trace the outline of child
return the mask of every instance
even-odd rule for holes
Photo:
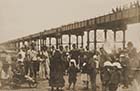
[[[75,65],[74,62],[69,63],[71,64],[69,68],[68,69],[68,75],[69,85],[68,89],[70,89],[70,88],[73,83],[73,89],[75,89],[75,86],[77,78],[77,74],[78,70]]]
[[[81,68],[81,79],[83,83],[83,89],[86,89],[87,91],[89,84],[89,77],[88,72],[89,74],[88,69],[88,62],[86,61],[84,61]]]

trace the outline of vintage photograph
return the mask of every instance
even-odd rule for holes
[[[140,0],[0,0],[0,91],[140,91]]]

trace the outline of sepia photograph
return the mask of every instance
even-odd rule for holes
[[[140,0],[0,0],[0,91],[140,91]]]

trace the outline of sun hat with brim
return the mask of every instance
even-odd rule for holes
[[[119,62],[115,62],[111,65],[118,67],[116,68],[121,69],[122,67],[120,63]]]
[[[120,55],[121,58],[126,56],[123,54]]]
[[[104,61],[104,67],[108,66],[112,66],[112,63],[110,61],[106,61],[105,63]]]

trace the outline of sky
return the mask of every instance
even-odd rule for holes
[[[38,32],[45,30],[43,29],[48,29],[58,27],[62,25],[71,23],[77,21],[83,20],[96,17],[102,15],[110,13],[112,9],[118,6],[121,6],[126,5],[135,0],[0,0],[0,42],[2,42],[13,39],[17,38]],[[140,44],[140,24],[133,24],[135,25],[130,25],[129,24],[126,39],[127,37],[127,41],[134,41],[135,44],[138,48]]]

